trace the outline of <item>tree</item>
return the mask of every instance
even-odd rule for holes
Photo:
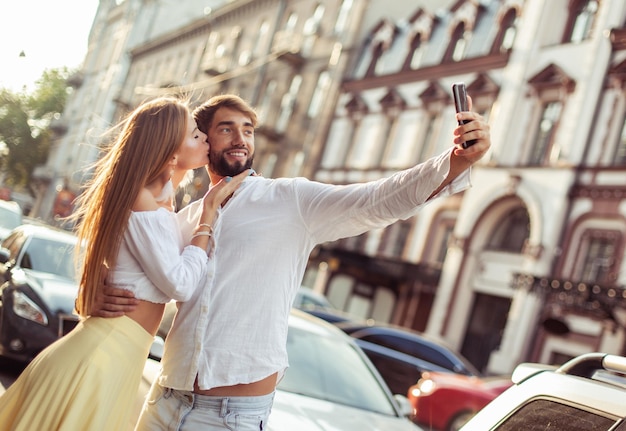
[[[60,117],[71,89],[67,84],[67,79],[71,73],[67,68],[45,70],[36,84],[35,90],[30,94],[24,91],[16,93],[4,88],[0,88],[0,170],[4,173],[6,186],[29,189],[33,172],[36,166],[45,164],[49,153],[52,137],[52,133],[49,128],[51,121]]]

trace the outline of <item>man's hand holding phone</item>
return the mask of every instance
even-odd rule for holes
[[[465,84],[461,82],[452,84],[452,90],[454,99],[455,107],[457,113],[469,111],[470,110],[469,105],[467,93]],[[469,140],[461,144],[462,148],[467,148],[475,144],[477,140]],[[458,123],[460,126],[469,122],[469,120],[459,120]]]

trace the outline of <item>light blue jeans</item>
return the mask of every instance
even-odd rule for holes
[[[155,382],[152,386],[134,431],[214,431],[219,430],[242,431],[262,431],[267,429],[267,424],[274,398],[274,393],[262,396],[238,397],[223,397],[199,395],[189,391],[181,391],[163,387]]]

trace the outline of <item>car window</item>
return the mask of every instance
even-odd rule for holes
[[[592,412],[554,401],[546,399],[536,399],[526,404],[516,411],[501,424],[495,428],[499,431],[517,431],[521,430],[528,431],[607,431],[616,423],[615,419],[605,417],[596,412]]]
[[[13,229],[21,224],[22,224],[22,219],[21,214],[17,212],[4,207],[0,207],[0,226],[1,226],[7,229]]]
[[[392,393],[406,395],[410,386],[417,382],[421,378],[423,370],[414,364],[395,357],[384,354],[370,349],[364,348],[364,350],[371,361],[377,369],[389,387]]]
[[[442,353],[438,351],[434,348],[416,338],[412,339],[391,335],[375,334],[360,337],[362,340],[374,343],[406,354],[415,357],[422,359],[450,370],[455,370],[455,364],[447,357]]]
[[[289,361],[289,367],[279,385],[281,390],[300,394],[345,405],[389,415],[396,415],[395,411],[387,394],[354,346],[349,342],[289,327],[287,346]]]
[[[39,238],[32,238],[23,253],[21,260],[21,267],[29,269],[54,274],[68,278],[73,279],[75,274],[73,257],[74,253],[74,245],[66,243]]]

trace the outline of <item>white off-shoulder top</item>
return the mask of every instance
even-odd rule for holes
[[[197,286],[205,284],[207,276],[214,271],[206,250],[192,245],[184,245],[175,214],[163,207],[153,211],[132,212],[120,248],[116,264],[107,277],[107,283],[133,292],[136,298],[156,303],[165,303],[171,300],[186,301],[190,299]]]

